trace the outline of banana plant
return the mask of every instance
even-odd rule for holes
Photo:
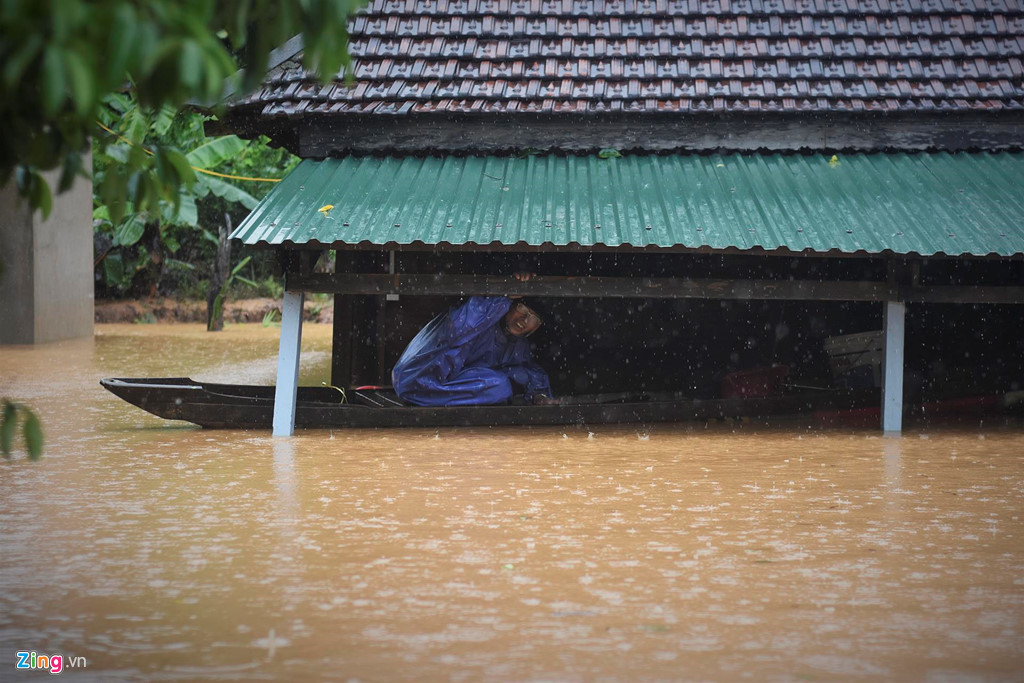
[[[147,284],[154,295],[165,267],[184,263],[174,257],[184,243],[209,239],[210,231],[202,229],[200,206],[215,197],[226,205],[252,209],[258,202],[257,198],[234,183],[204,172],[216,169],[231,170],[253,145],[233,136],[207,138],[203,131],[203,116],[194,113],[173,111],[168,107],[149,111],[128,94],[109,95],[99,122],[101,134],[111,138],[94,144],[94,229],[97,234],[97,267],[102,267],[103,279],[108,288],[124,294],[135,282],[142,291]]]
[[[222,321],[223,315],[223,305],[226,292],[234,281],[237,280],[246,284],[255,289],[259,285],[250,279],[246,278],[240,274],[242,270],[251,260],[251,256],[246,256],[231,270],[223,285],[218,292],[214,300],[212,311],[207,324],[208,331],[213,331],[220,329],[217,325],[216,321]]]

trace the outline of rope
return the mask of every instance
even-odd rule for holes
[[[267,182],[276,183],[281,182],[281,179],[277,179],[250,177],[239,176],[221,173],[201,168],[194,166],[190,166],[194,171],[209,175],[228,179],[259,182]],[[117,133],[98,121],[96,121],[97,125],[105,131],[113,135],[120,140],[131,145],[136,146],[136,144]],[[153,156],[153,152],[142,146],[143,151],[148,155]]]

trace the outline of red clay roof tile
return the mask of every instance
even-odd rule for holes
[[[351,22],[354,88],[340,82],[324,87],[305,75],[296,56],[272,70],[263,89],[230,105],[234,108],[255,106],[264,116],[287,116],[317,112],[401,113],[667,111],[887,111],[1019,109],[1024,98],[1024,8],[1013,0],[623,0],[375,0]]]

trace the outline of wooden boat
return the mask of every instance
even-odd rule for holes
[[[388,388],[339,389],[339,387],[299,387],[295,423],[297,427],[411,427],[647,423],[801,414],[818,410],[854,408],[879,403],[878,391],[842,392],[815,392],[767,397],[740,397],[720,399],[691,399],[677,394],[634,392],[565,397],[557,405],[524,405],[445,407],[421,407],[404,404]],[[203,427],[269,429],[272,425],[275,387],[197,382],[188,378],[110,378],[101,380],[101,385],[122,399],[164,419],[187,421]]]

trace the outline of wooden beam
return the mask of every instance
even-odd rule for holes
[[[433,275],[413,274],[396,275],[378,274],[311,275],[288,275],[286,286],[289,290],[340,294],[459,295],[522,295],[564,297],[754,299],[864,301],[882,301],[894,296],[886,284],[878,282],[779,281],[755,280],[605,277],[587,276],[539,276],[522,283],[511,277],[437,274]]]
[[[963,285],[961,286],[923,286],[901,289],[898,300],[908,303],[969,303],[992,304],[1024,304],[1024,286],[975,286]]]
[[[442,149],[457,154],[506,154],[529,148],[576,153],[594,153],[603,148],[652,152],[721,151],[724,143],[730,151],[759,151],[816,150],[830,154],[833,149],[872,151],[888,147],[909,150],[927,150],[938,147],[948,151],[975,149],[1014,149],[1024,144],[1019,113],[924,112],[891,113],[884,115],[836,114],[818,119],[797,115],[777,114],[767,117],[764,112],[680,116],[647,112],[614,114],[448,115],[352,115],[304,118],[297,111],[288,119],[296,133],[288,142],[296,156],[320,158],[350,154],[421,154],[426,150]],[[275,119],[251,120],[242,112],[230,114],[225,127],[247,136],[264,130],[276,134]]]
[[[900,301],[906,303],[963,303],[1024,304],[1024,286],[950,286],[900,287],[884,282],[868,281],[753,280],[575,276],[538,276],[527,282],[519,282],[512,277],[447,274],[347,274],[327,274],[287,275],[288,290],[339,294],[380,295],[524,295],[581,298],[674,298],[845,301]]]

